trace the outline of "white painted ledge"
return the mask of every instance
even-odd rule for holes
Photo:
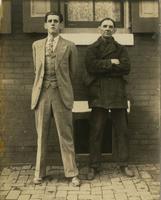
[[[88,101],[74,101],[72,112],[75,113],[83,113],[92,112],[90,111],[93,109],[89,108],[88,103]],[[127,101],[128,104],[127,113],[130,113],[131,103],[130,105],[130,100]],[[111,112],[110,108],[109,111],[110,112]]]
[[[75,113],[82,113],[91,112],[91,110],[88,105],[88,101],[74,101],[72,112]]]
[[[96,41],[100,35],[101,34],[93,33],[61,33],[61,36],[64,38],[73,42],[77,45],[89,45]],[[120,33],[118,34],[114,34],[113,36],[117,42],[123,45],[132,46],[134,45],[134,35],[129,33]]]

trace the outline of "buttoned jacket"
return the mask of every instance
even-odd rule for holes
[[[60,95],[64,104],[68,109],[72,109],[73,105],[74,97],[73,92],[72,81],[74,77],[75,70],[77,66],[77,49],[74,43],[64,39],[60,36],[57,45],[55,55],[55,70],[57,81],[58,88],[60,93]],[[31,109],[35,109],[38,104],[41,92],[42,92],[43,81],[45,69],[45,54],[47,38],[46,38],[34,42],[32,46],[33,52],[33,58],[35,77],[33,86],[32,91],[31,105]]]
[[[87,71],[87,75],[85,81],[87,85],[89,90],[89,94],[88,99],[90,107],[100,107],[109,109],[112,108],[127,108],[127,101],[126,86],[127,82],[125,76],[129,74],[130,70],[130,62],[127,51],[124,46],[121,45],[114,40],[114,38],[109,38],[111,40],[105,41],[100,37],[97,41],[88,47],[86,56],[85,61]],[[112,64],[110,59],[119,59],[120,64]]]

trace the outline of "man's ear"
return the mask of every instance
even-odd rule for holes
[[[64,23],[60,23],[59,27],[60,33],[62,31],[64,27]]]
[[[47,27],[45,26],[47,26],[45,22],[44,24],[44,28],[47,29]]]
[[[101,32],[101,27],[99,25],[97,29],[100,34]]]
[[[112,35],[113,34],[118,30],[116,29],[118,28],[114,27]]]

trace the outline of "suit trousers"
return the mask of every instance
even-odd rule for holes
[[[36,161],[35,178],[41,178],[45,176],[46,174],[46,167],[47,147],[47,143],[50,125],[51,120],[53,115],[53,117],[54,117],[58,135],[59,139],[61,154],[64,168],[64,172],[66,177],[70,177],[77,176],[78,174],[78,170],[76,165],[75,156],[74,144],[73,137],[73,131],[72,112],[70,109],[66,108],[63,102],[62,102],[58,88],[53,88],[50,86],[47,88],[43,87],[38,104],[35,110],[35,116],[37,135],[37,154]]]
[[[94,168],[99,168],[101,163],[101,150],[102,138],[106,124],[109,110],[107,109],[96,107],[92,108],[92,109],[90,121],[90,166]],[[111,109],[112,127],[113,125],[115,135],[116,143],[118,164],[121,166],[125,166],[127,165],[128,155],[128,144],[127,123],[127,114],[126,109]]]

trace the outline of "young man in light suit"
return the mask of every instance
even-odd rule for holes
[[[37,135],[37,153],[35,174],[34,183],[39,185],[43,180],[46,175],[46,159],[47,141],[49,130],[50,123],[52,116],[54,117],[59,139],[62,159],[63,163],[65,176],[71,178],[71,181],[74,186],[80,186],[80,181],[78,177],[78,170],[76,165],[73,135],[72,113],[73,101],[74,100],[73,95],[72,80],[77,63],[77,50],[75,45],[71,42],[64,39],[59,35],[60,31],[62,25],[63,17],[60,13],[54,12],[48,12],[45,17],[45,21],[44,26],[48,33],[47,38],[36,41],[33,44],[33,57],[35,72],[35,79],[32,92],[32,98],[31,109],[35,109],[35,116]]]

